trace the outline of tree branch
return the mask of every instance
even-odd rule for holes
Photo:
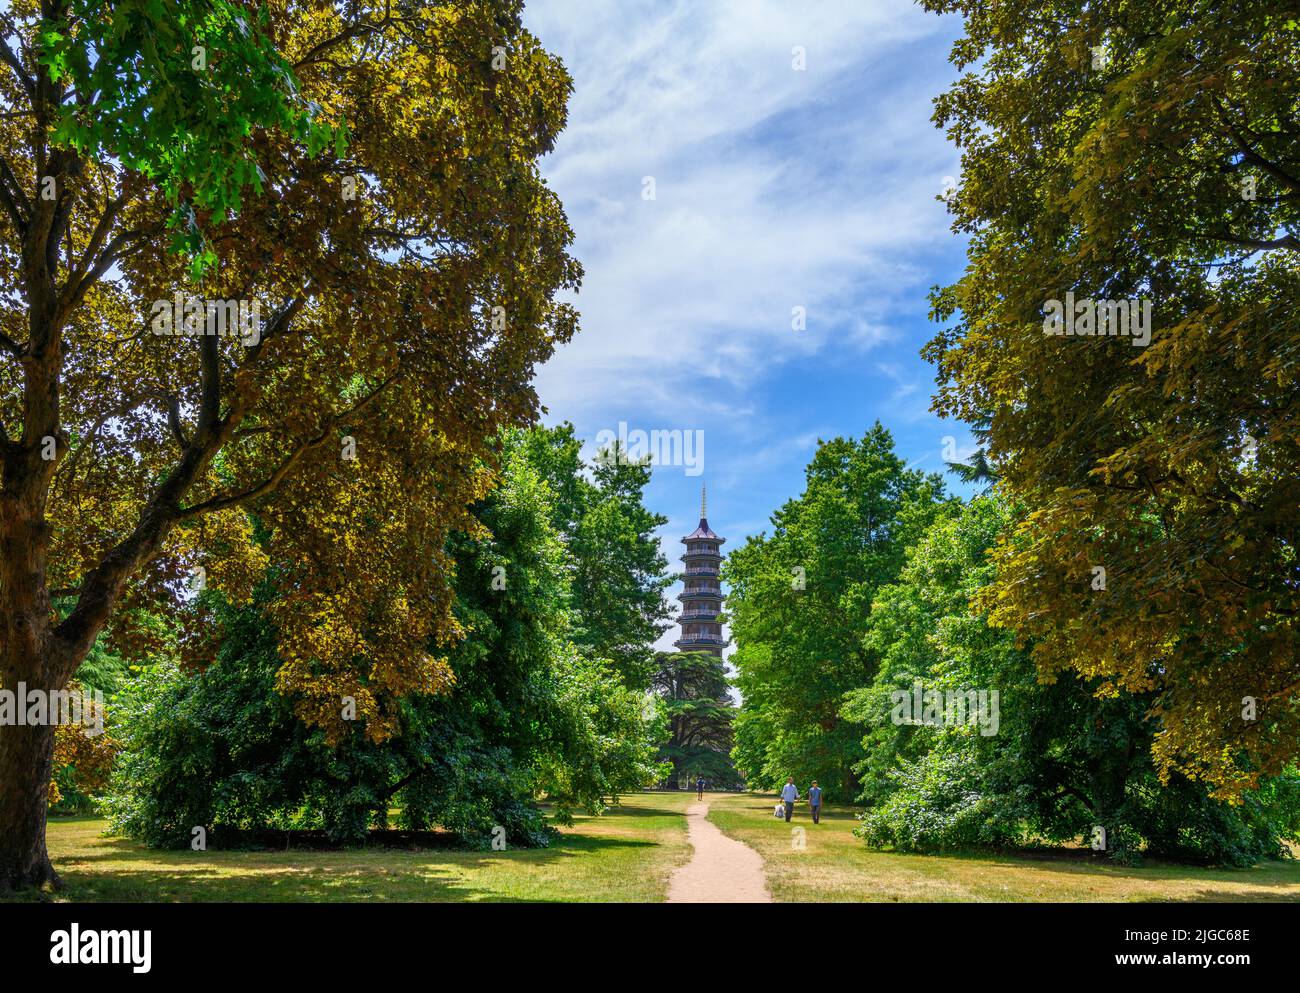
[[[91,269],[79,277],[75,274],[69,277],[60,296],[56,311],[55,319],[60,325],[77,308],[88,291],[120,257],[120,251],[130,239],[142,240],[147,237],[146,233],[135,231],[125,231],[118,233],[103,251]]]
[[[196,434],[196,438],[204,438],[210,435],[216,426],[220,415],[221,383],[218,342],[216,335],[208,334],[199,339],[201,366],[200,399]]]
[[[3,199],[6,210],[22,238],[26,237],[30,212],[30,202],[5,158],[0,157],[0,195]]]
[[[377,21],[360,21],[349,26],[339,33],[321,42],[308,51],[306,55],[294,63],[295,70],[319,60],[319,56],[345,42],[362,36],[380,31],[394,22],[391,12],[391,0],[385,3],[384,17]]]
[[[301,445],[282,461],[272,474],[260,483],[243,492],[222,497],[216,497],[190,507],[180,509],[178,519],[183,520],[245,504],[275,491],[283,481],[307,453],[316,449],[329,438],[334,428],[344,421],[362,412],[369,406],[393,383],[400,377],[399,373],[386,380],[357,404],[329,419],[319,434]]]
[[[191,442],[185,436],[181,420],[179,398],[175,394],[167,396],[168,412],[168,424],[173,436],[182,450],[189,448]]]
[[[381,383],[365,399],[343,412],[331,417],[319,434],[294,450],[276,469],[273,473],[251,489],[226,496],[217,496],[191,507],[182,508],[179,512],[179,520],[186,520],[208,513],[241,506],[276,490],[307,452],[314,451],[326,441],[341,422],[355,416],[369,406],[403,374],[397,373]]]
[[[126,197],[123,195],[115,200],[108,202],[98,221],[85,250],[69,276],[64,295],[66,299],[73,291],[72,287],[80,283],[91,268],[90,260],[98,254],[116,217],[126,202]],[[120,234],[100,258],[101,263],[108,256],[107,264],[100,268],[96,265],[99,276],[116,260],[114,253],[124,239]],[[78,287],[77,296],[84,294],[84,288]]]
[[[1282,238],[1271,240],[1264,240],[1246,239],[1218,232],[1210,232],[1206,236],[1213,239],[1257,250],[1264,250],[1283,249],[1300,250],[1300,237],[1289,233]]]
[[[4,37],[0,35],[0,59],[12,69],[30,100],[35,98],[35,84],[31,76],[27,74],[16,54],[9,46]],[[19,34],[11,18],[6,15],[4,22],[5,29],[15,35]]]
[[[1260,168],[1292,191],[1300,191],[1300,180],[1284,171],[1280,166],[1259,154],[1237,127],[1231,122],[1229,111],[1222,100],[1218,100],[1219,116],[1246,160]]]

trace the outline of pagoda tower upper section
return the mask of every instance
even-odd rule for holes
[[[702,489],[701,519],[696,530],[681,539],[686,547],[682,558],[685,568],[685,588],[678,598],[682,605],[678,619],[681,627],[680,637],[674,644],[681,651],[706,651],[720,657],[727,642],[722,633],[719,617],[723,602],[719,578],[722,555],[719,548],[726,540],[712,531],[707,522],[707,493]]]

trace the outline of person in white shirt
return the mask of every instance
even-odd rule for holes
[[[783,788],[781,796],[785,807],[785,821],[790,822],[792,815],[795,801],[799,798],[798,790],[794,783],[793,777],[789,777],[786,784]]]

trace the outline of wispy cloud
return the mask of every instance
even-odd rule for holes
[[[538,389],[551,421],[572,420],[590,455],[597,432],[619,428],[703,430],[711,524],[735,547],[767,524],[771,511],[804,488],[804,471],[819,438],[861,435],[877,417],[894,430],[901,457],[939,471],[942,437],[966,433],[928,413],[932,372],[917,352],[934,330],[927,322],[926,291],[960,273],[961,247],[938,196],[958,169],[957,155],[930,121],[933,97],[947,88],[954,73],[945,60],[959,23],[927,14],[909,0],[709,0],[624,0],[604,5],[581,0],[529,0],[524,19],[546,47],[562,57],[575,79],[568,127],[542,168],[566,206],[587,275],[577,303],[583,331],[540,371]],[[701,480],[672,467],[656,469],[646,502],[672,518],[659,537],[675,567],[682,536],[695,526]],[[654,179],[654,200],[642,199],[645,177]],[[806,69],[793,69],[794,48],[802,47]],[[794,308],[802,308],[804,328],[793,328]]]
[[[910,256],[946,232],[948,220],[934,197],[955,159],[928,121],[935,84],[910,72],[908,50],[942,35],[943,25],[906,2],[791,5],[777,2],[685,3],[618,3],[594,12],[590,4],[545,0],[529,5],[527,20],[547,47],[563,56],[575,78],[570,127],[544,167],[574,222],[587,278],[578,300],[584,332],[541,372],[543,401],[567,416],[583,416],[607,405],[612,384],[636,394],[648,413],[681,408],[681,380],[717,380],[721,390],[743,390],[774,366],[829,349],[862,351],[900,337],[894,323],[926,279],[924,265]],[[791,329],[795,307],[806,313],[806,331]],[[805,50],[806,70],[792,68],[795,47]],[[641,197],[645,177],[654,179],[654,200]]]

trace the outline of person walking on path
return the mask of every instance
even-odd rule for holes
[[[696,782],[697,792],[697,799],[702,801],[705,784],[705,779],[701,776],[698,777]]]
[[[785,807],[785,819],[787,823],[791,821],[795,801],[799,798],[798,790],[794,783],[793,777],[789,777],[783,789],[781,794]]]
[[[813,823],[815,824],[819,823],[820,810],[822,799],[822,792],[816,781],[813,781],[808,794],[808,800]]]

